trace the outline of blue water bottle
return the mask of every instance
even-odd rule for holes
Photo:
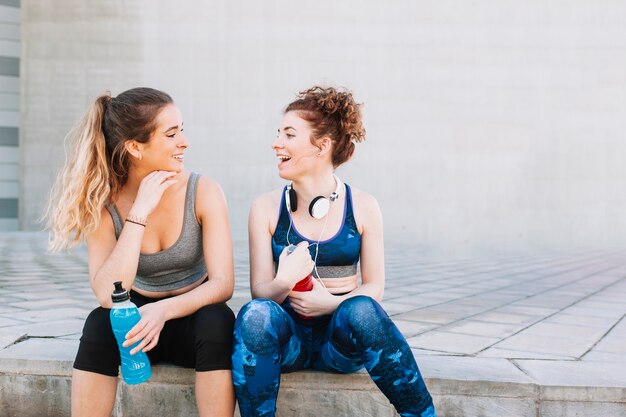
[[[122,377],[127,384],[138,384],[147,381],[151,376],[151,368],[149,360],[145,352],[140,351],[131,356],[130,352],[133,347],[141,342],[137,342],[134,346],[125,347],[122,345],[126,339],[126,335],[140,319],[140,314],[138,309],[135,304],[130,301],[129,293],[122,286],[122,281],[114,282],[115,290],[112,294],[112,298],[113,304],[110,313],[110,319],[114,334],[117,340],[120,352]]]

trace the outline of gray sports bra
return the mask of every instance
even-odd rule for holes
[[[153,254],[146,254],[140,253],[137,272],[134,283],[134,287],[147,291],[159,292],[179,289],[198,281],[207,275],[206,265],[204,261],[201,227],[197,220],[195,212],[195,192],[199,175],[191,172],[187,186],[182,231],[177,241],[167,249]],[[116,239],[120,236],[123,226],[121,216],[114,205],[106,205],[107,209],[111,215],[114,224]]]

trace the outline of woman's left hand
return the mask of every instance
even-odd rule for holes
[[[330,293],[328,291],[318,280],[313,279],[313,290],[304,292],[290,291],[289,296],[291,305],[296,312],[302,316],[313,317],[324,315],[332,314],[338,306],[338,298]]]
[[[126,340],[123,345],[126,347],[131,346],[140,341],[140,343],[131,350],[131,356],[141,350],[145,352],[149,351],[157,345],[160,333],[164,326],[166,319],[165,309],[163,305],[158,302],[154,302],[145,305],[139,308],[141,319],[126,335]]]

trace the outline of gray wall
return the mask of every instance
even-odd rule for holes
[[[18,226],[19,169],[19,143],[18,136],[20,95],[19,90],[20,44],[20,12],[18,0],[0,0],[0,231],[17,230]]]
[[[221,181],[229,200],[232,228],[237,238],[245,238],[247,210],[253,196],[280,185],[271,146],[282,107],[292,99],[295,92],[316,83],[347,86],[364,102],[368,141],[358,147],[354,160],[337,171],[347,182],[375,194],[382,207],[388,239],[404,239],[443,254],[624,245],[626,241],[626,141],[621,137],[625,127],[626,69],[626,2],[619,0],[591,1],[408,1],[384,2],[193,1],[174,3],[169,1],[23,0],[23,40],[22,141],[21,226],[26,229],[41,227],[35,224],[54,174],[62,160],[62,138],[93,98],[107,88],[115,94],[138,85],[154,86],[171,93],[181,108],[191,146],[186,166]]]

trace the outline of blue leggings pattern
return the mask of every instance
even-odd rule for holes
[[[239,313],[235,323],[232,363],[235,389],[242,417],[270,417],[275,415],[281,372],[290,372],[307,368],[340,373],[355,372],[364,366],[376,384],[403,417],[436,417],[432,401],[409,346],[404,338],[379,304],[368,296],[356,296],[341,303],[333,315],[304,320],[298,317],[290,306],[288,299],[282,306],[268,299],[256,299],[246,304]]]

